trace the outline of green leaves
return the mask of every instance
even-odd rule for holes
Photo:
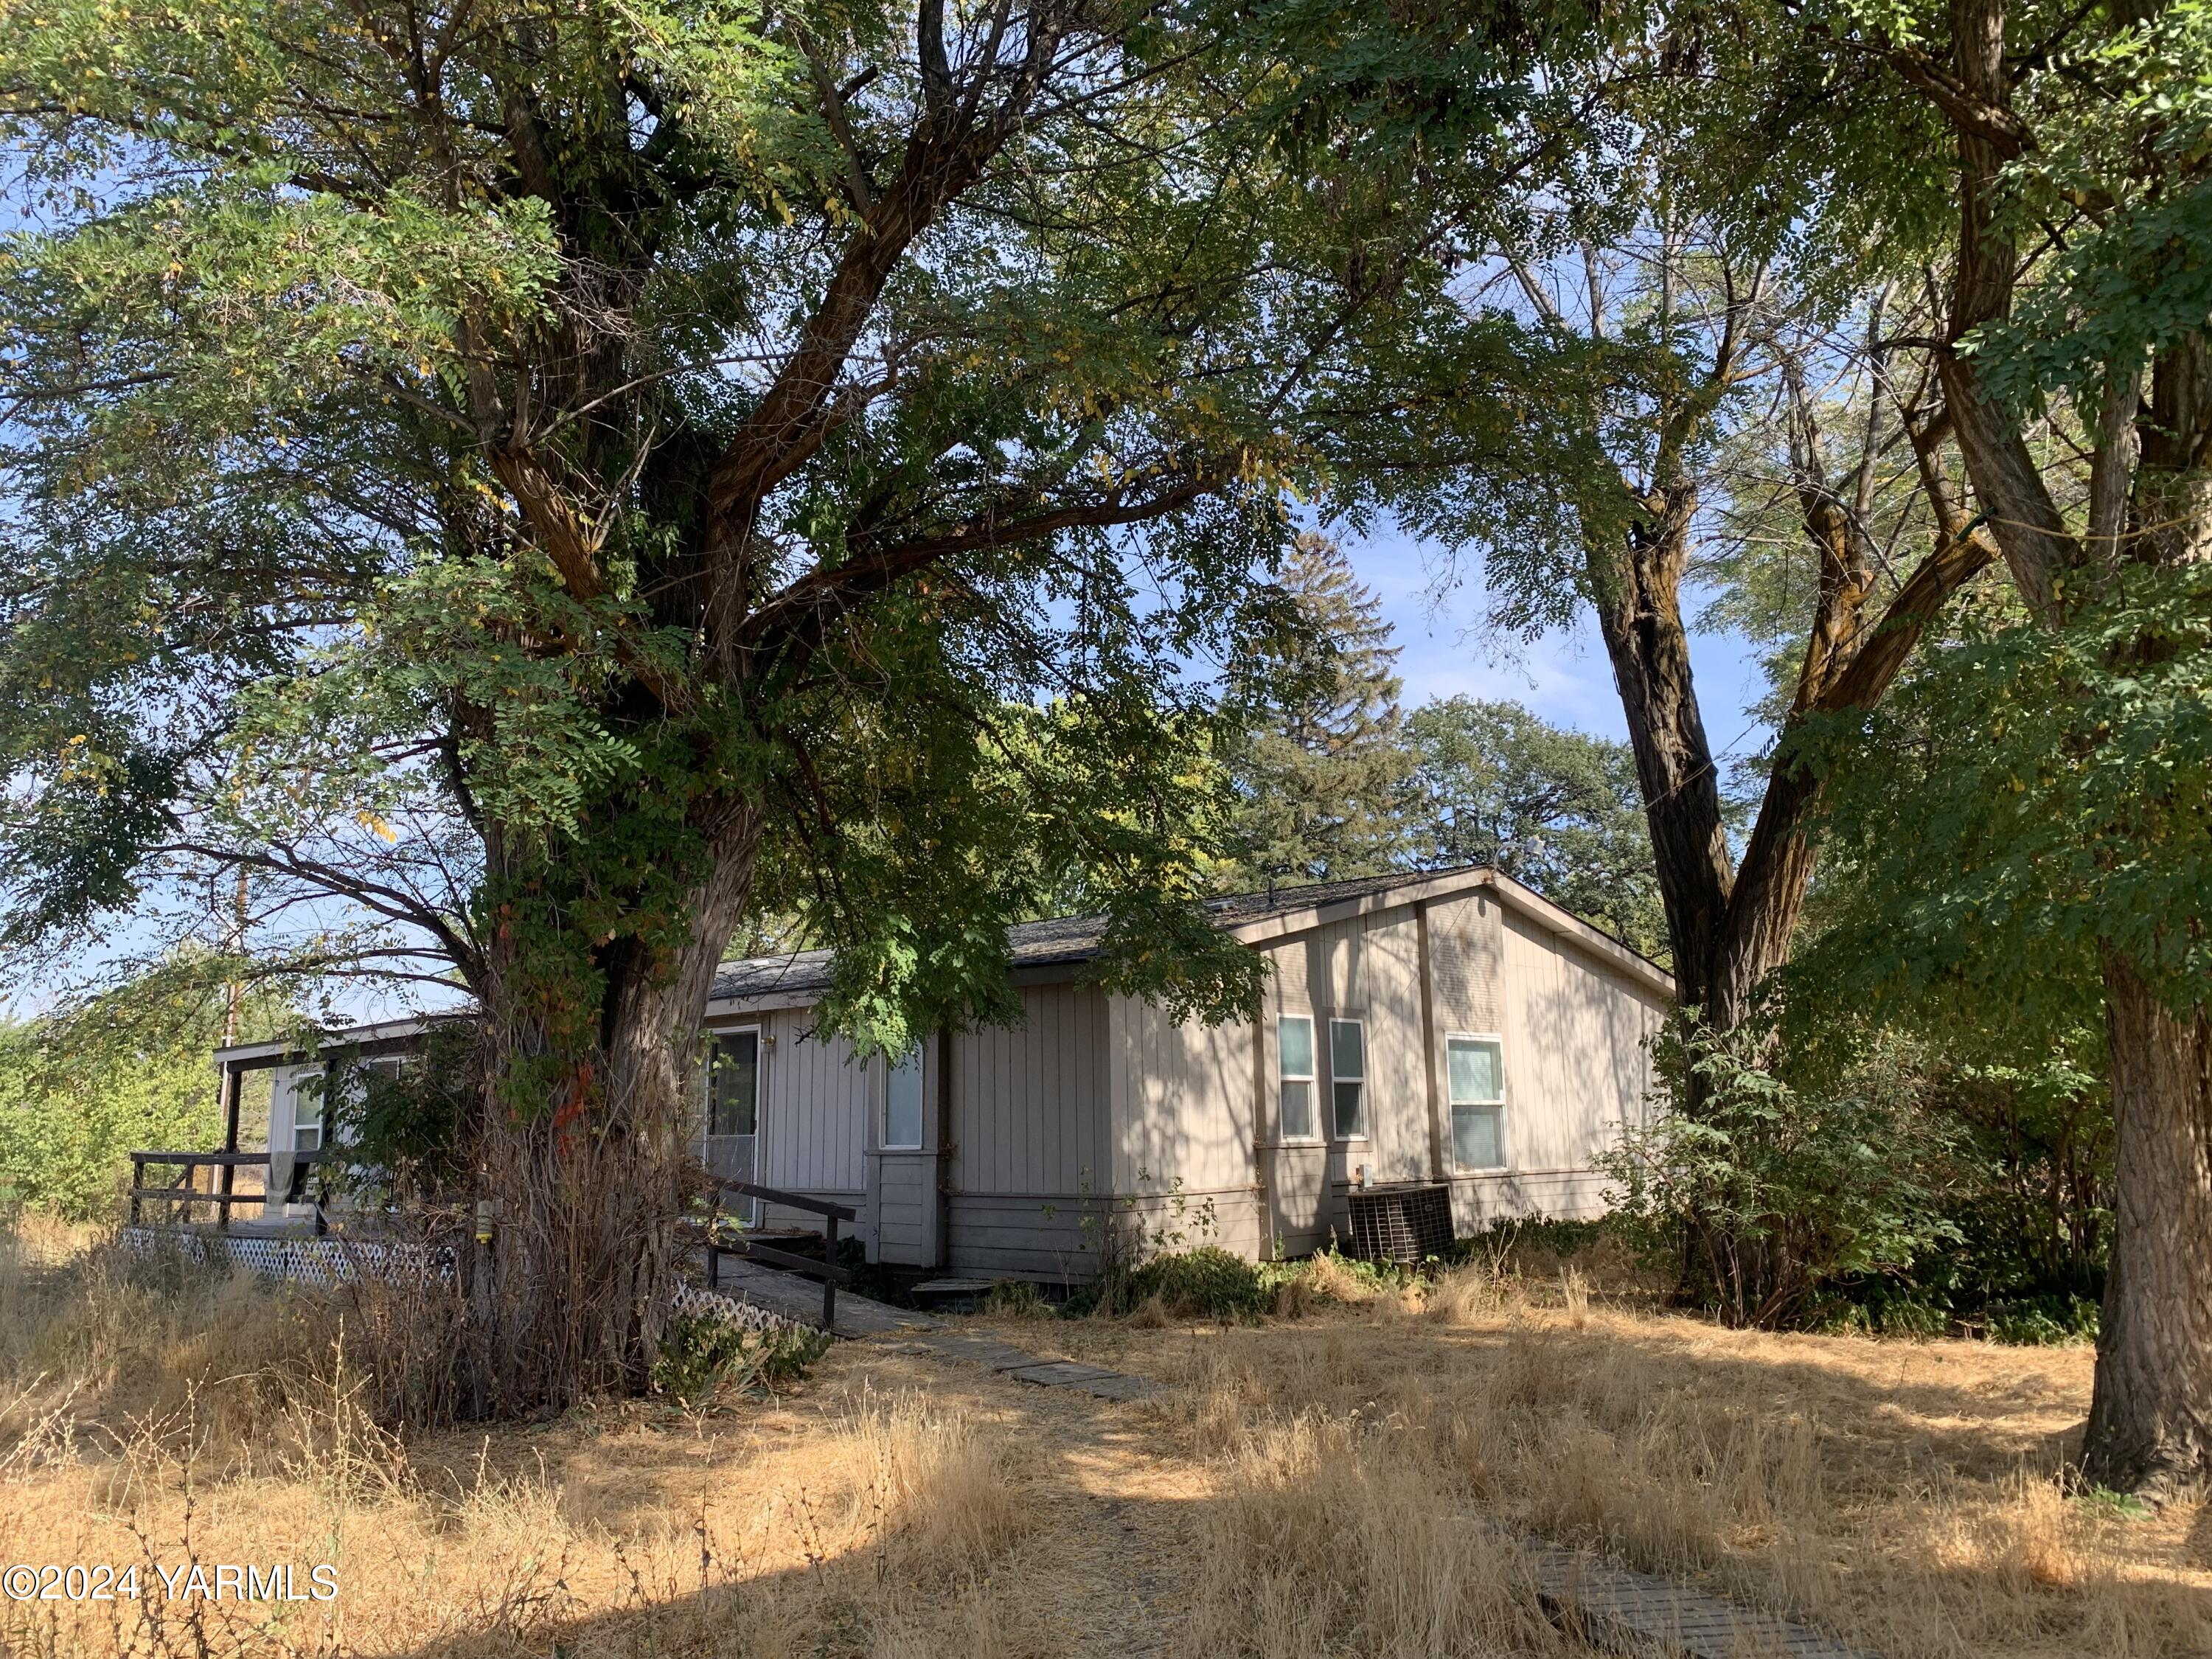
[[[1665,960],[1668,938],[1645,816],[1629,745],[1551,726],[1519,704],[1455,697],[1423,706],[1407,717],[1407,733],[1419,761],[1404,802],[1417,864],[1435,867],[1472,863],[1492,865],[1651,957]]]
[[[2100,579],[2106,586],[2063,627],[2027,626],[2001,614],[1972,617],[1966,639],[1937,656],[1870,721],[1826,735],[1832,798],[1827,845],[1849,867],[1837,888],[1868,978],[1908,996],[1953,981],[2012,1003],[2034,1022],[2065,1021],[2094,998],[2095,951],[2106,941],[2138,963],[2178,1010],[2200,999],[2212,965],[2205,921],[2212,895],[2212,578],[2201,568],[2128,567]]]
[[[1625,1125],[1620,1142],[1600,1159],[1625,1224],[1648,1248],[1668,1251],[1684,1247],[1729,1323],[1762,1328],[1790,1322],[1824,1287],[1847,1279],[1905,1273],[1918,1258],[1960,1238],[1936,1183],[1952,1145],[1950,1131],[1921,1110],[1907,1077],[1879,1054],[1818,1093],[1801,1091],[1771,1066],[1771,1033],[1753,1021],[1723,1035],[1697,1034],[1678,1021],[1656,1055],[1671,1096],[1671,1108],[1646,1126]]]
[[[2109,377],[2134,375],[2157,353],[2201,334],[2212,311],[2212,5],[2186,0],[2073,50],[2029,79],[2024,100],[2045,142],[2009,165],[2003,178],[2008,216],[2025,240],[2045,223],[2065,223],[2068,234],[2020,293],[2008,318],[1981,331],[1972,347],[1987,362],[1989,385],[2018,407],[2032,407],[2042,392],[2064,391],[2094,408]]]

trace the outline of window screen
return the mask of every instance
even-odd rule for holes
[[[1284,1017],[1279,1023],[1279,1066],[1280,1083],[1280,1133],[1286,1140],[1315,1139],[1314,1102],[1314,1043],[1312,1019],[1304,1017]]]
[[[1504,1093],[1501,1047],[1496,1040],[1483,1038],[1454,1037],[1448,1041],[1448,1062],[1455,1167],[1462,1170],[1492,1170],[1505,1168],[1503,1128]]]
[[[921,1145],[923,1082],[922,1053],[918,1048],[889,1071],[884,1146],[890,1149],[918,1149]]]
[[[757,1131],[759,1053],[757,1033],[747,1031],[730,1034],[716,1039],[711,1076],[709,1133],[716,1137],[752,1135]]]
[[[301,1079],[295,1086],[293,1150],[296,1152],[319,1152],[323,1144],[326,1073]]]
[[[1365,1136],[1364,1026],[1358,1020],[1330,1020],[1329,1030],[1334,1137],[1342,1139]]]

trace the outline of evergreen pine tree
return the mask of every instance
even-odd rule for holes
[[[1229,889],[1250,890],[1275,880],[1297,884],[1376,872],[1395,866],[1402,850],[1396,798],[1414,762],[1401,741],[1396,648],[1376,595],[1356,578],[1340,546],[1326,537],[1307,533],[1297,538],[1279,575],[1284,625],[1231,665],[1229,693],[1245,728],[1228,757],[1240,805],[1234,818],[1224,883]]]

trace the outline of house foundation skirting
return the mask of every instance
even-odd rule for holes
[[[265,1279],[326,1290],[368,1278],[390,1281],[430,1278],[450,1284],[456,1274],[454,1252],[447,1247],[328,1237],[241,1236],[130,1224],[118,1230],[117,1247],[137,1256],[172,1253],[198,1266],[229,1267]],[[673,1296],[674,1311],[762,1331],[799,1327],[806,1322],[684,1280]]]
[[[452,1249],[401,1243],[332,1237],[235,1235],[127,1224],[118,1234],[117,1245],[132,1255],[147,1255],[172,1252],[199,1266],[223,1265],[266,1279],[327,1289],[366,1277],[393,1280],[428,1276],[450,1282],[456,1270]]]

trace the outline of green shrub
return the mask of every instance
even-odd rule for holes
[[[1188,1251],[1160,1255],[1121,1278],[1100,1303],[1108,1311],[1126,1312],[1157,1297],[1172,1317],[1230,1321],[1256,1317],[1271,1304],[1272,1295],[1255,1262],[1220,1247],[1207,1245]]]
[[[1957,1243],[1960,1230],[1946,1214],[1938,1179],[1949,1164],[1954,1133],[1923,1110],[1910,1076],[1880,1056],[1814,1091],[1802,1090],[1767,1065],[1770,1030],[1749,1021],[1729,1034],[1702,1035],[1675,1024],[1654,1054],[1674,1103],[1647,1127],[1629,1126],[1599,1163],[1613,1181],[1619,1228],[1650,1256],[1685,1262],[1703,1295],[1732,1326],[1773,1328],[1802,1322],[1809,1310],[1847,1285],[1904,1279],[1917,1260]]]
[[[106,994],[27,1023],[0,1021],[0,1183],[13,1187],[15,1203],[77,1221],[113,1218],[129,1180],[132,1150],[215,1151],[222,1145],[224,1126],[209,1052],[222,1037],[227,1008],[223,988],[198,958],[179,957]],[[246,999],[240,1039],[264,1038],[288,1029],[291,1012],[271,997],[257,994]]]
[[[1987,1334],[1991,1341],[2018,1346],[2057,1346],[2096,1340],[2100,1328],[2100,1310],[2097,1302],[2078,1296],[2051,1296],[1991,1303],[1984,1310]]]
[[[673,1319],[652,1370],[653,1389],[688,1403],[705,1399],[720,1389],[779,1382],[799,1376],[827,1350],[830,1339],[811,1328],[790,1326],[759,1330],[707,1315],[678,1314]]]
[[[1903,1295],[1883,1299],[1874,1310],[1877,1329],[1885,1336],[1925,1340],[1944,1336],[1951,1328],[1952,1314],[1947,1303],[1936,1297]]]
[[[1612,1217],[1577,1219],[1535,1216],[1494,1220],[1477,1233],[1455,1240],[1443,1259],[1444,1266],[1505,1264],[1515,1258],[1548,1255],[1564,1261],[1592,1250],[1617,1234]]]
[[[1047,1316],[1053,1311],[1038,1286],[1030,1280],[1015,1279],[1002,1279],[993,1282],[985,1299],[985,1312],[1018,1318]]]

